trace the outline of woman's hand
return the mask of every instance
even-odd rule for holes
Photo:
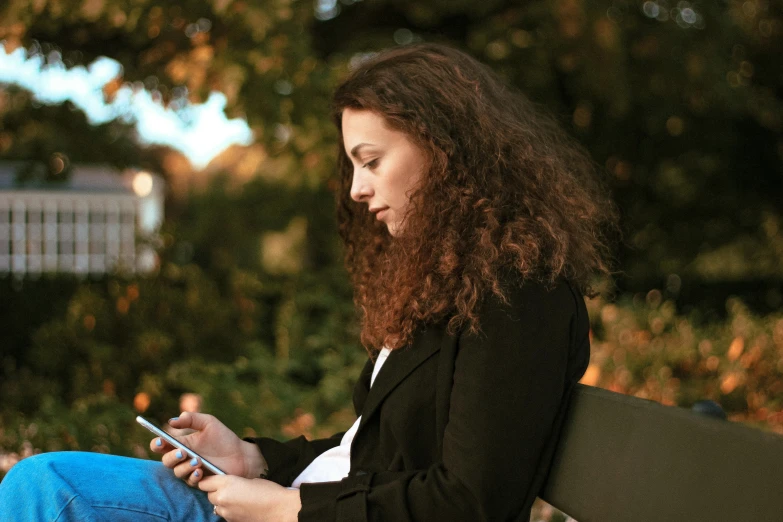
[[[201,480],[198,484],[199,489],[207,492],[209,500],[215,507],[215,512],[229,522],[296,522],[301,508],[299,489],[287,489],[273,482],[262,479],[247,479],[228,475],[224,476],[211,476]]]
[[[256,445],[242,440],[212,415],[188,412],[183,412],[180,417],[169,420],[171,426],[178,429],[192,429],[196,431],[187,435],[178,437],[180,441],[223,470],[228,474],[243,477],[258,477],[264,470],[266,464],[260,451]],[[176,476],[186,481],[193,487],[204,475],[199,459],[190,459],[185,451],[178,450],[160,438],[155,438],[149,444],[153,452],[164,454],[162,460],[164,465],[173,469]]]

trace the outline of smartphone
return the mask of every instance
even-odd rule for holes
[[[190,457],[198,458],[206,469],[217,475],[226,475],[226,473],[218,467],[213,464],[206,459],[171,435],[167,433],[160,427],[153,422],[141,416],[137,416],[136,421],[141,425],[157,436],[161,438],[173,446],[186,452]]]

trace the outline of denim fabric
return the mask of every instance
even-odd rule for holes
[[[206,493],[188,486],[159,462],[87,452],[52,452],[25,458],[13,467],[0,484],[0,522],[63,522],[77,521],[124,522],[129,521],[216,522],[223,519],[214,515]]]

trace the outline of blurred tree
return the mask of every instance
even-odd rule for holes
[[[66,64],[87,63],[104,54],[122,62],[125,75],[107,88],[107,97],[123,81],[136,82],[168,101],[184,94],[194,102],[203,101],[212,89],[227,93],[230,116],[246,116],[256,132],[258,143],[246,149],[232,149],[199,174],[172,151],[128,147],[128,132],[118,123],[92,129],[66,108],[34,108],[22,92],[6,90],[0,155],[7,157],[26,157],[62,152],[76,162],[105,156],[105,161],[140,164],[166,173],[177,191],[221,171],[240,181],[259,175],[290,185],[320,186],[332,170],[335,133],[327,117],[329,91],[355,54],[422,39],[448,42],[465,48],[556,114],[608,173],[623,215],[627,241],[620,253],[620,288],[638,291],[679,278],[679,288],[669,288],[698,300],[700,290],[719,283],[722,289],[753,293],[757,281],[765,281],[770,290],[758,303],[772,309],[783,302],[783,244],[779,201],[783,195],[783,153],[779,59],[783,20],[780,5],[762,0],[715,3],[617,0],[588,3],[581,0],[455,2],[443,0],[428,2],[375,0],[328,2],[155,1],[75,0],[68,2],[13,2],[5,7],[0,32],[7,49],[21,45],[44,54],[59,49]]]
[[[252,146],[230,148],[199,172],[179,153],[160,147],[140,147],[133,128],[120,120],[94,127],[72,105],[43,106],[20,88],[0,86],[0,158],[135,165],[163,173],[172,189],[163,236],[160,271],[149,279],[110,277],[81,282],[45,277],[37,281],[2,280],[0,290],[3,341],[0,383],[0,474],[4,453],[71,448],[146,456],[144,431],[131,429],[133,410],[161,418],[175,410],[182,392],[199,392],[205,405],[241,434],[322,435],[351,425],[350,389],[364,359],[336,235],[329,184],[337,136],[327,115],[331,89],[357,56],[386,47],[422,40],[448,42],[473,54],[550,111],[585,145],[608,177],[620,207],[627,239],[619,254],[620,287],[631,292],[615,304],[591,303],[594,354],[585,382],[686,407],[699,399],[714,398],[736,419],[783,431],[780,396],[783,321],[779,314],[757,319],[734,299],[722,310],[727,293],[738,293],[762,310],[783,304],[783,166],[780,50],[783,31],[783,9],[769,0],[684,1],[664,0],[483,0],[320,0],[207,0],[13,0],[0,5],[0,37],[7,52],[19,47],[72,67],[106,55],[120,62],[124,72],[103,90],[108,101],[126,81],[167,103],[203,102],[214,89],[226,94],[228,116],[246,118],[257,136]],[[676,305],[706,299],[729,319],[723,326],[702,310],[678,316]]]
[[[109,100],[125,81],[137,88],[145,88],[164,103],[179,103],[183,98],[194,103],[204,102],[212,90],[226,94],[229,117],[246,117],[256,134],[257,143],[248,150],[231,149],[203,173],[197,173],[174,152],[159,147],[127,149],[127,141],[134,134],[119,122],[93,128],[81,116],[66,107],[43,107],[17,88],[0,89],[0,158],[35,158],[51,150],[67,154],[72,162],[99,161],[117,164],[133,163],[167,174],[176,189],[185,189],[199,176],[228,171],[242,181],[258,174],[290,184],[319,185],[331,170],[325,149],[333,150],[335,132],[326,125],[329,88],[339,71],[314,59],[306,35],[313,20],[313,6],[307,2],[181,1],[79,0],[44,2],[13,2],[0,7],[0,37],[7,53],[21,46],[51,62],[62,60],[66,67],[89,64],[104,55],[122,64],[122,76],[105,86],[104,94]]]
[[[70,67],[106,55],[120,62],[124,73],[103,90],[108,100],[125,81],[147,89],[166,103],[203,102],[213,89],[227,94],[229,117],[246,116],[258,139],[251,147],[227,149],[206,170],[196,173],[181,154],[160,147],[140,148],[133,128],[119,121],[93,128],[70,106],[44,107],[19,88],[0,88],[0,158],[42,159],[59,153],[71,161],[139,165],[164,173],[175,194],[168,205],[159,272],[146,280],[113,276],[80,282],[46,276],[39,280],[9,281],[0,290],[0,302],[8,320],[18,320],[3,346],[0,379],[0,462],[4,451],[80,449],[142,455],[145,435],[132,427],[132,409],[161,418],[175,410],[181,393],[197,391],[204,399],[204,408],[217,414],[240,434],[255,430],[271,435],[321,434],[346,428],[353,420],[349,405],[353,382],[367,356],[358,344],[355,315],[336,239],[332,200],[324,182],[331,169],[336,134],[327,117],[329,88],[340,71],[313,59],[306,34],[313,19],[312,4],[297,2],[175,2],[82,0],[61,2],[15,2],[0,6],[0,36],[8,52],[20,46]],[[295,239],[301,246],[295,259],[284,255]]]
[[[679,280],[667,287],[674,296],[684,291],[692,301],[733,292],[752,296],[762,284],[767,288],[755,302],[761,309],[773,309],[783,304],[783,216],[780,203],[783,199],[783,101],[779,52],[783,42],[783,11],[778,3],[761,0],[715,2],[540,0],[522,3],[503,0],[479,2],[376,0],[344,5],[327,20],[314,26],[314,48],[324,57],[421,40],[447,41],[464,47],[534,99],[546,105],[587,148],[608,174],[623,216],[626,241],[619,258],[621,289],[637,291]]]

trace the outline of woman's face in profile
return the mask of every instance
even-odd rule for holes
[[[408,138],[404,133],[388,128],[383,117],[371,111],[346,108],[342,114],[342,129],[345,151],[353,165],[353,174],[350,195],[354,201],[367,204],[370,212],[374,213],[377,219],[384,222],[392,236],[397,235],[409,204],[411,194],[421,177],[426,160],[425,153]]]

